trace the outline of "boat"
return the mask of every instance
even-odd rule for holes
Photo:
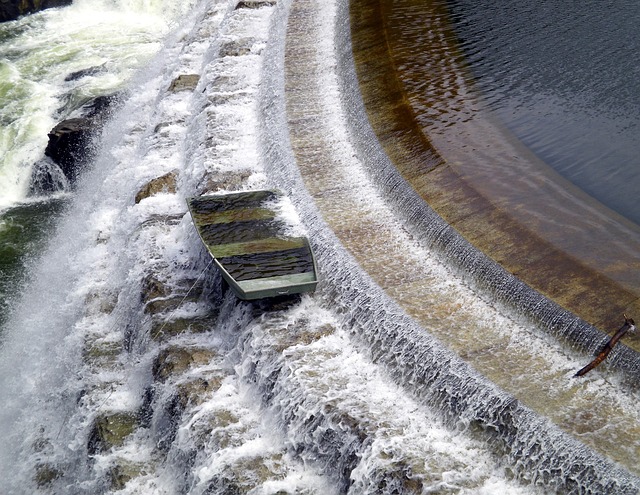
[[[208,195],[187,198],[187,203],[195,228],[225,280],[239,299],[250,300],[311,292],[315,290],[318,281],[316,260],[307,237],[287,235],[291,228],[276,211],[277,202],[283,198],[282,193],[275,190],[259,190]]]

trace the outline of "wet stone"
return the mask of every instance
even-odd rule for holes
[[[160,382],[166,381],[170,376],[183,373],[192,367],[205,365],[209,363],[216,353],[208,349],[183,347],[177,346],[170,346],[160,351],[160,352],[154,361],[152,371],[154,379]]]
[[[277,2],[274,0],[242,0],[236,5],[235,9],[241,9],[245,8],[252,9],[256,9],[268,6],[274,6]]]
[[[241,185],[247,181],[251,174],[251,171],[240,171],[238,172],[221,172],[208,174],[202,182],[201,186],[198,188],[199,194],[211,193],[223,190],[234,190],[239,189]]]
[[[143,463],[134,462],[123,459],[117,459],[116,463],[109,471],[109,477],[111,481],[111,490],[120,490],[124,489],[127,483],[133,479],[146,475],[149,471],[149,466]]]
[[[109,314],[114,310],[118,302],[118,295],[107,291],[89,293],[85,300],[85,307],[89,310],[96,311],[94,312]]]
[[[222,372],[215,374],[208,374],[205,378],[201,377],[190,381],[179,383],[176,387],[177,394],[180,398],[180,402],[184,404],[198,405],[204,402],[209,394],[219,389],[226,375]]]
[[[61,477],[63,473],[55,467],[47,463],[36,464],[35,471],[34,480],[39,488],[43,488],[47,486],[55,480]]]
[[[243,494],[271,480],[278,480],[284,478],[284,471],[282,468],[282,459],[280,454],[276,454],[269,457],[242,458],[232,464],[225,470],[221,473],[215,476],[209,483],[207,489],[204,493],[209,494],[215,494],[222,493],[229,494],[234,493]]]
[[[138,425],[138,417],[137,413],[129,412],[124,411],[104,414],[99,416],[95,419],[93,427],[88,440],[88,453],[92,455],[108,450],[113,447],[118,447],[123,445],[127,437],[133,433]]]
[[[171,227],[179,224],[185,214],[175,214],[171,215],[161,214],[152,214],[144,221],[140,224],[140,228],[143,229],[151,227]]]
[[[147,303],[144,308],[145,313],[154,315],[159,314],[166,314],[175,312],[179,308],[186,302],[197,302],[199,298],[190,295],[185,298],[185,296],[177,295],[176,296],[159,299],[155,299]]]
[[[216,321],[216,315],[192,318],[178,318],[167,320],[160,318],[156,318],[152,320],[152,324],[150,332],[150,338],[155,341],[160,342],[168,340],[172,337],[186,333],[203,333],[212,330]]]
[[[123,350],[123,343],[119,341],[105,341],[95,340],[97,341],[87,342],[83,351],[83,358],[86,364],[96,367],[107,367],[111,368],[117,365],[120,356]]]
[[[173,171],[161,176],[153,179],[143,186],[138,192],[135,197],[135,203],[138,204],[143,200],[150,197],[163,192],[168,193],[175,194],[177,185],[177,171]]]
[[[169,88],[169,92],[176,92],[195,89],[199,81],[200,77],[198,74],[182,74],[173,80]]]
[[[141,299],[143,303],[147,303],[152,300],[160,298],[165,298],[170,295],[170,291],[166,284],[158,279],[155,275],[149,274],[142,280]]]
[[[244,39],[231,41],[223,45],[220,49],[220,57],[231,56],[242,56],[251,53],[255,40],[252,38],[246,38]]]
[[[244,437],[248,427],[247,423],[243,422],[231,411],[227,409],[221,408],[202,416],[191,425],[189,432],[195,448],[200,451],[205,450],[217,451],[222,449],[238,447],[242,445]]]

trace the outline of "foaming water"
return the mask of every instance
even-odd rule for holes
[[[43,157],[48,133],[54,125],[92,97],[111,93],[122,88],[131,75],[157,52],[162,38],[179,18],[192,7],[194,2],[132,1],[101,1],[79,0],[68,7],[47,10],[0,25],[0,136],[0,210],[25,199],[28,193],[32,170],[35,163]],[[71,74],[88,69],[94,69],[85,76],[70,80],[64,80]]]

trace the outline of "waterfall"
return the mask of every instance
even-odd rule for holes
[[[173,24],[192,7],[193,2],[139,1],[100,1],[78,0],[68,7],[48,10],[0,25],[0,123],[0,154],[2,158],[0,165],[0,209],[4,209],[24,200],[28,196],[31,177],[35,164],[42,160],[47,143],[47,134],[59,120],[66,118],[90,98],[115,92],[123,87],[135,71],[148,62]]]
[[[290,124],[292,97],[285,92],[285,46],[291,21],[300,21],[302,6],[321,10],[312,19],[322,25],[319,48],[341,47],[339,63],[328,57],[327,66],[349,71],[346,2],[244,2],[203,0],[182,13],[151,58],[127,83],[127,98],[102,131],[100,147],[43,253],[31,263],[25,288],[9,314],[0,349],[0,493],[126,493],[375,494],[445,492],[531,494],[552,492],[635,493],[639,480],[628,470],[583,444],[487,379],[408,315],[359,264],[330,227],[306,186],[294,154],[300,146]],[[249,303],[238,301],[223,284],[189,219],[185,198],[210,192],[278,187],[288,194],[297,214],[288,216],[295,230],[308,232],[319,262],[321,281],[315,294]],[[335,126],[345,137],[359,134],[344,109],[358,108],[356,83],[340,81],[341,99],[333,100],[338,76],[327,69],[325,87]],[[365,133],[351,142],[375,151],[375,140]],[[359,166],[347,143],[336,148],[354,160],[344,162],[345,168]],[[163,7],[159,2],[122,2],[131,8],[137,5]],[[628,416],[627,397],[620,393],[623,412]],[[571,357],[556,351],[564,367]],[[608,399],[624,388],[614,383]],[[455,269],[444,274],[458,284]],[[483,304],[485,293],[471,295]],[[301,127],[318,121],[311,116]],[[73,9],[89,7],[79,1]]]

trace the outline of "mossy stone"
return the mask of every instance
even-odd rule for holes
[[[38,487],[42,488],[48,485],[56,479],[60,478],[63,474],[61,471],[47,463],[36,464],[35,471],[34,480]]]
[[[83,351],[83,358],[86,363],[93,366],[104,367],[112,367],[116,365],[119,357],[123,350],[123,346],[122,342],[102,341],[96,340],[91,342],[87,342]]]
[[[113,467],[109,470],[109,476],[111,480],[111,489],[115,491],[124,489],[127,483],[133,479],[147,474],[149,466],[143,463],[138,463],[123,459],[118,459]]]
[[[150,333],[150,338],[155,341],[159,342],[167,340],[174,336],[186,333],[203,333],[211,330],[215,324],[215,315],[210,316],[189,318],[178,318],[167,320],[160,318],[155,318],[152,322]]]
[[[138,425],[138,414],[126,411],[109,413],[98,416],[95,420],[92,431],[89,438],[88,449],[91,455],[108,450],[113,447],[118,447],[123,445],[127,437],[135,431]]]
[[[172,375],[183,373],[192,366],[205,365],[217,354],[215,352],[207,349],[176,346],[170,346],[160,351],[154,362],[152,370],[153,376],[157,381],[164,382]]]

